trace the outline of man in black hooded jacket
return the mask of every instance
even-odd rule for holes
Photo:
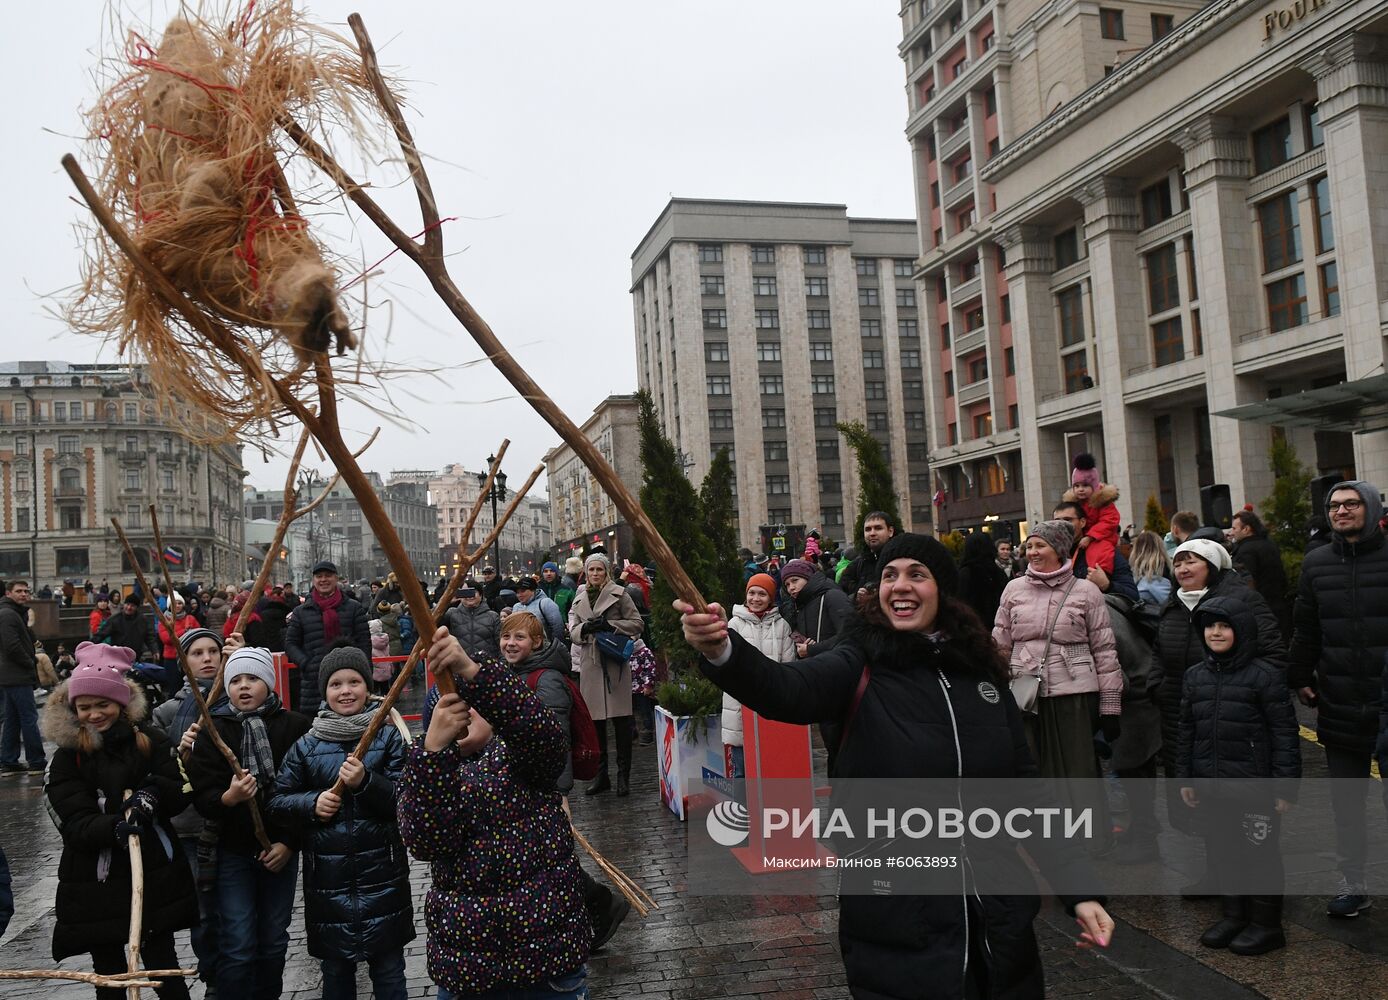
[[[1294,610],[1289,683],[1303,704],[1317,708],[1317,736],[1325,751],[1332,784],[1338,860],[1343,880],[1340,892],[1326,907],[1330,917],[1354,917],[1371,905],[1365,878],[1367,851],[1365,792],[1380,719],[1382,678],[1388,643],[1388,553],[1379,524],[1384,512],[1378,489],[1365,481],[1343,481],[1328,492],[1325,511],[1333,532],[1332,542],[1305,555]]]

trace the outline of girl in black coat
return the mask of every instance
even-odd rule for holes
[[[699,615],[680,601],[685,639],[705,657],[700,668],[729,694],[768,718],[802,724],[828,719],[843,719],[845,732],[834,778],[1023,778],[1036,776],[1017,707],[1007,692],[1006,668],[976,617],[953,597],[958,575],[947,549],[933,538],[903,533],[892,538],[879,554],[880,583],[860,605],[863,617],[853,623],[832,650],[799,662],[778,665],[729,632],[719,606]],[[1001,895],[982,890],[965,854],[958,895],[840,895],[840,939],[849,986],[858,1000],[929,996],[946,1000],[968,997],[1038,1000],[1045,995],[1041,963],[1031,924],[1040,907],[1036,895]],[[1034,837],[1026,847],[1048,877],[1072,885],[1094,882],[1082,846]],[[1114,926],[1096,894],[1062,897],[1080,922],[1085,942],[1106,947]],[[1035,885],[1015,852],[1003,852],[997,864],[1016,866],[1003,874],[1014,886]]]
[[[1258,656],[1258,625],[1248,605],[1234,598],[1218,598],[1204,603],[1196,613],[1206,656],[1185,673],[1176,757],[1183,802],[1203,816],[1207,836],[1209,869],[1223,884],[1223,918],[1201,936],[1201,944],[1251,956],[1286,947],[1281,923],[1283,867],[1279,843],[1279,816],[1291,808],[1301,770],[1299,730],[1288,687],[1279,666]],[[1234,894],[1228,880],[1237,871],[1258,894]],[[1277,778],[1275,783],[1247,780]]]
[[[191,872],[170,821],[188,804],[182,771],[167,742],[147,728],[148,706],[141,688],[124,676],[135,656],[128,648],[82,642],[76,649],[77,666],[71,678],[50,695],[44,709],[44,733],[56,746],[44,792],[63,841],[55,903],[54,960],[91,952],[93,969],[100,973],[125,973],[132,890],[128,838],[139,835],[145,882],[142,922],[141,956],[147,968],[180,968],[173,932],[197,925],[198,911]],[[161,1000],[185,1000],[190,996],[183,978],[166,978],[156,990]],[[122,1000],[124,989],[97,988],[99,1000]]]

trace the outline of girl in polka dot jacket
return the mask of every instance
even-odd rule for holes
[[[569,737],[557,720],[506,666],[491,659],[475,664],[445,627],[435,633],[429,659],[430,670],[462,679],[458,695],[443,695],[433,713],[425,736],[410,749],[399,789],[398,816],[403,841],[416,858],[432,863],[432,884],[426,899],[428,972],[439,987],[441,1000],[460,1000],[502,990],[543,990],[546,997],[587,998],[586,966],[592,935],[570,828],[554,783],[569,760]]]

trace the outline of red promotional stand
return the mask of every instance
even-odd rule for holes
[[[744,705],[743,722],[746,804],[750,820],[748,844],[731,851],[750,874],[758,874],[779,869],[765,863],[768,858],[823,858],[829,853],[810,837],[794,837],[789,829],[776,831],[766,838],[761,821],[762,810],[781,809],[792,815],[808,816],[816,807],[816,793],[811,763],[811,739],[809,727],[767,720]]]

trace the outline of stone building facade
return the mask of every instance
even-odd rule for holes
[[[131,541],[142,570],[158,569],[149,506],[154,504],[164,542],[179,563],[170,567],[176,582],[225,583],[242,578],[244,558],[241,446],[234,444],[201,444],[188,432],[203,416],[190,407],[174,413],[159,407],[140,369],[127,366],[36,361],[0,363],[0,578],[28,577],[41,586],[71,579],[130,583],[134,575],[108,519],[118,516]]]
[[[545,454],[546,476],[550,493],[550,514],[556,559],[578,554],[587,547],[602,543],[615,559],[629,558],[632,551],[632,532],[617,507],[568,444],[562,444]],[[640,491],[642,480],[639,431],[637,425],[638,405],[634,394],[608,396],[579,428],[615,470],[624,484],[635,493]]]
[[[393,481],[405,476],[420,478],[427,483],[431,501],[439,509],[435,547],[438,554],[438,572],[442,575],[450,574],[456,561],[458,546],[470,512],[476,501],[486,469],[472,472],[459,463],[445,465],[440,471],[392,472]],[[511,519],[506,523],[498,540],[499,557],[502,571],[531,572],[538,570],[537,559],[552,546],[548,500],[531,495],[526,497]],[[494,523],[491,505],[484,504],[467,543],[471,549],[479,545],[492,533]],[[514,494],[513,481],[504,500],[498,499],[497,514],[502,515]],[[484,562],[490,563],[493,558],[489,550]]]

